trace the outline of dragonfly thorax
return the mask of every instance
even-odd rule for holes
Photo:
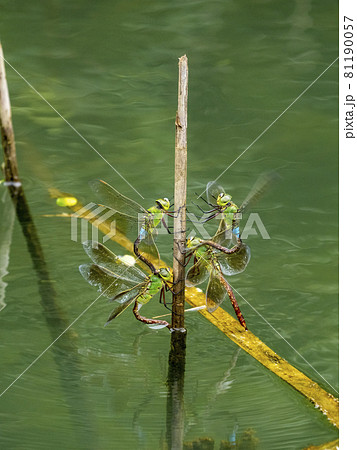
[[[158,292],[159,292],[162,287],[162,279],[157,275],[153,274],[149,276],[150,279],[148,284],[147,287],[142,295],[143,295],[146,300],[146,298],[147,294],[151,298],[153,296]],[[143,302],[144,301],[140,300],[142,304]]]
[[[159,206],[153,206],[147,210],[148,213],[145,218],[143,227],[148,233],[152,233],[155,228],[159,225],[161,220],[162,220],[164,213],[163,209],[158,207]]]

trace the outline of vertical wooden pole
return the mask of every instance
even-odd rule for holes
[[[188,86],[188,61],[185,54],[179,60],[178,105],[175,126],[176,130],[175,141],[175,192],[174,203],[175,207],[174,232],[174,249],[173,272],[174,289],[172,311],[172,322],[171,345],[169,357],[169,365],[167,383],[168,387],[167,408],[167,432],[166,441],[168,450],[179,450],[183,449],[184,427],[184,383],[186,340],[186,331],[184,327],[185,276],[185,258],[184,251],[186,244],[186,196],[187,174],[187,108]]]
[[[15,141],[13,127],[12,125],[10,101],[6,78],[4,59],[2,47],[0,42],[0,121],[2,145],[4,152],[5,167],[4,168],[5,181],[8,183],[9,187],[15,188],[20,185],[16,155]],[[10,189],[11,192],[14,189]]]
[[[173,272],[174,290],[172,310],[172,328],[177,329],[184,329],[184,312],[185,290],[185,269],[184,265],[185,259],[184,251],[186,243],[186,204],[187,170],[187,109],[188,87],[188,60],[185,54],[179,60],[178,102],[178,106],[175,124],[175,179],[174,202],[175,207],[174,232],[174,247]]]

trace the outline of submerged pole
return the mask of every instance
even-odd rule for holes
[[[186,243],[186,202],[187,180],[187,109],[188,87],[188,60],[185,54],[179,60],[178,102],[175,125],[175,186],[174,197],[175,213],[174,226],[173,275],[174,289],[172,311],[172,329],[184,329],[184,312],[185,290],[185,256],[184,252]]]

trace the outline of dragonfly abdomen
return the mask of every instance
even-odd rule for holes
[[[242,314],[232,289],[228,282],[225,279],[221,273],[220,277],[220,281],[226,290],[230,299],[232,305],[235,311],[237,317],[240,323],[245,329],[246,330],[248,329],[244,318]]]

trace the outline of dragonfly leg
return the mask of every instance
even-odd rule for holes
[[[206,211],[197,204],[193,202],[192,203],[198,208],[199,208],[200,211],[205,214],[211,213],[217,210],[217,208],[216,208]]]
[[[168,215],[168,216],[173,218],[177,218],[180,211],[183,207],[182,205],[177,211],[166,211],[165,214]],[[177,215],[174,214],[176,213]]]
[[[187,233],[187,229],[183,229],[185,230],[180,230],[175,232],[176,236],[183,235]]]
[[[185,256],[185,261],[183,264],[174,254],[173,256],[178,263],[183,267],[187,267],[188,264],[193,254],[193,253],[190,254]]]
[[[227,248],[215,242],[210,240],[204,241],[202,241],[202,245],[208,245],[217,249],[226,254],[232,254],[240,250],[242,246],[242,242],[240,238],[239,238],[236,245],[235,245],[230,249]]]
[[[165,285],[165,289],[166,291],[170,291],[172,294],[176,295],[182,292],[185,288],[185,286],[178,292],[174,291],[173,288],[173,287],[178,285],[180,283],[186,280],[184,279],[179,279],[174,282],[170,282],[171,286],[171,288],[166,282]]]
[[[149,324],[163,325],[169,328],[170,328],[170,324],[167,321],[154,319],[150,319],[140,315],[139,311],[142,305],[142,304],[137,301],[135,301],[133,312],[136,319],[144,323]]]
[[[172,291],[168,285],[164,285],[166,286],[161,290],[160,295],[160,303],[163,303],[166,309],[168,309],[171,313],[173,312],[171,308],[167,305],[170,304],[171,306],[172,302],[166,302],[165,293],[165,292],[169,290],[171,293]]]
[[[218,215],[222,212],[218,211],[214,214],[213,214],[207,218],[201,221],[200,223],[205,223],[214,218],[218,216]]]
[[[177,295],[184,291],[185,290],[185,286],[183,286],[178,292],[174,292],[172,291],[173,294]],[[178,280],[176,284],[180,282],[180,281],[184,281],[182,280]]]
[[[215,205],[209,202],[203,197],[202,197],[195,192],[195,196],[196,194],[198,198],[202,199],[205,203],[214,208],[218,206],[216,205]],[[213,195],[212,197],[214,198]]]
[[[233,292],[232,288],[222,275],[221,274],[220,279],[220,280],[222,284],[226,290],[230,299],[232,305],[235,311],[237,317],[240,323],[245,329],[246,330],[248,330],[246,323],[240,309]]]
[[[216,201],[217,201],[217,198],[212,194],[210,194],[212,198]]]
[[[165,292],[170,289],[168,285],[164,285],[166,286],[162,288],[160,292],[160,297],[159,302],[164,304],[165,307],[171,311],[171,309],[167,307],[165,295]]]
[[[166,223],[165,219],[164,221],[164,216],[161,220],[164,227],[170,235],[171,234],[172,234],[167,224]]]

